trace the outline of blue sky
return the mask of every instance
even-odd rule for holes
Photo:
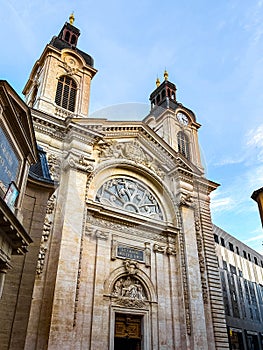
[[[0,0],[0,12],[2,45],[0,59],[0,77],[7,80],[20,94],[33,65],[53,35],[57,35],[73,10],[75,15],[75,24],[81,31],[78,47],[92,55],[98,72],[92,83],[90,113],[109,106],[131,103],[138,107],[136,119],[142,119],[149,110],[149,96],[155,87],[156,76],[162,77],[165,67],[169,73],[169,80],[177,85],[177,100],[194,111],[202,127],[199,132],[199,136],[207,177],[222,185],[212,196],[212,214],[214,223],[231,234],[242,240],[251,247],[262,253],[263,233],[256,203],[250,198],[253,191],[263,186],[263,4],[263,0],[222,0],[218,1],[204,0],[167,1],[145,0],[122,1],[118,0],[106,1],[32,0]]]

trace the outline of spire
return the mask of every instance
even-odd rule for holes
[[[158,75],[156,81],[156,86],[159,87],[160,85],[160,81]]]
[[[164,78],[167,82],[168,78],[168,73],[166,69],[165,69],[164,74]]]
[[[73,11],[69,17],[69,22],[72,26],[74,24],[75,16],[74,18],[74,13]]]

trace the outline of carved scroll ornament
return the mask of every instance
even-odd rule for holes
[[[109,180],[103,184],[97,193],[96,197],[96,201],[107,205],[125,210],[131,212],[141,214],[141,215],[160,220],[163,220],[163,215],[159,205],[155,197],[149,189],[144,185],[132,179],[122,177]]]

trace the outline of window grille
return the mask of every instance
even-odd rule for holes
[[[71,78],[67,76],[64,76],[60,77],[58,82],[55,100],[56,104],[70,111],[74,112],[75,108],[77,86],[74,80]]]
[[[183,131],[179,131],[177,135],[178,147],[178,151],[184,156],[188,159],[190,160],[189,143],[188,138]]]

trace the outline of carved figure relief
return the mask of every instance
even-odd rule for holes
[[[109,180],[103,184],[97,193],[95,201],[131,212],[136,213],[159,220],[163,220],[163,215],[159,205],[155,197],[149,189],[144,185],[132,179],[122,177]]]
[[[141,283],[138,279],[133,276],[128,275],[120,278],[114,284],[111,296],[117,298],[113,301],[119,305],[128,307],[132,307],[141,308],[145,306],[146,295],[143,287]]]

